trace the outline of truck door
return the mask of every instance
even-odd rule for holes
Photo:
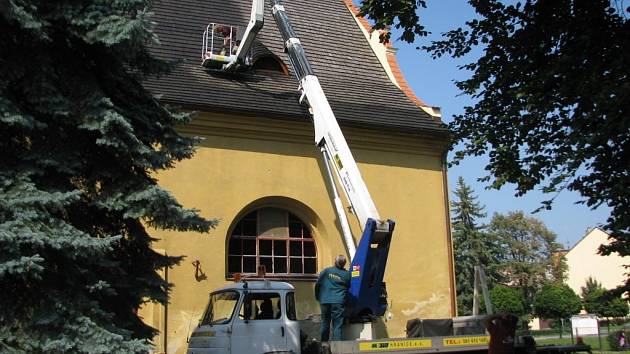
[[[261,354],[271,352],[287,351],[287,343],[286,330],[282,314],[282,302],[279,292],[250,292],[244,300],[239,311],[238,318],[235,319],[232,330],[231,340],[231,354]]]
[[[286,326],[285,330],[287,343],[287,350],[296,353],[301,353],[300,330],[300,326],[297,317],[295,299],[294,292],[287,292],[285,295],[285,306]]]

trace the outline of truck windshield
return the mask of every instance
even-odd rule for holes
[[[225,291],[223,292],[215,293],[211,294],[209,303],[201,323],[203,325],[207,325],[224,324],[229,322],[233,314],[239,298],[238,292],[234,291]]]

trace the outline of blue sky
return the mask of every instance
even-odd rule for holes
[[[458,70],[456,65],[471,61],[474,57],[457,60],[449,58],[431,59],[428,54],[414,49],[419,45],[427,43],[430,39],[417,39],[414,45],[395,40],[392,45],[398,49],[397,58],[402,71],[416,95],[432,106],[442,107],[442,117],[445,122],[450,122],[453,115],[463,113],[463,107],[472,103],[469,97],[460,95],[452,80],[465,78],[469,75],[464,71]],[[477,178],[484,176],[485,158],[466,158],[462,164],[449,169],[449,184],[452,191],[459,176],[463,176],[466,182],[474,189],[479,201],[486,206],[487,220],[496,212],[502,213],[519,209],[529,214],[540,206],[540,202],[551,197],[535,190],[520,198],[514,197],[514,189],[508,186],[499,191],[485,189],[485,184],[477,182]],[[581,199],[577,193],[564,191],[556,199],[552,210],[538,212],[533,216],[544,221],[548,228],[557,234],[557,241],[570,248],[584,235],[587,228],[596,226],[605,222],[609,212],[608,208],[602,207],[597,210],[590,210],[587,206],[574,204]],[[419,12],[422,22],[428,31],[432,32],[431,38],[437,38],[440,33],[463,25],[465,21],[474,17],[475,13],[466,1],[460,0],[427,1],[428,8]]]

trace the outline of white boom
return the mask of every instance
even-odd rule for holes
[[[362,232],[358,246],[356,246],[345,216],[345,212],[337,195],[334,181],[330,181],[335,206],[340,222],[348,252],[352,260],[350,265],[351,277],[346,316],[363,322],[370,321],[370,316],[383,316],[387,307],[387,297],[385,284],[383,280],[392,235],[395,224],[394,220],[382,220],[364,181],[319,81],[315,75],[299,39],[293,29],[286,12],[279,0],[270,0],[274,19],[284,41],[285,48],[300,85],[301,96],[300,101],[306,100],[313,118],[315,133],[315,143],[321,149],[324,156],[324,163],[328,166],[332,165],[339,182],[343,189],[359,222]]]
[[[380,231],[387,232],[389,224],[381,219],[371,196],[368,190],[328,101],[318,79],[314,74],[300,42],[290,25],[284,7],[276,1],[272,1],[273,5],[273,15],[284,40],[286,49],[300,84],[299,88],[302,94],[301,100],[306,98],[315,127],[315,144],[321,148],[325,158],[325,163],[332,165],[339,182],[357,218],[362,229],[370,218],[377,221],[377,227]],[[335,203],[346,245],[351,257],[354,257],[356,247],[348,225],[344,210],[339,207],[339,201],[335,197]],[[331,181],[332,189],[335,194],[334,181]]]
[[[224,66],[224,69],[231,71],[236,69],[237,65],[245,62],[246,56],[250,49],[257,34],[264,24],[264,0],[253,0],[252,5],[250,20],[244,34],[235,56],[235,59]]]

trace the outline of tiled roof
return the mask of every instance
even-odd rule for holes
[[[156,32],[162,44],[151,49],[158,57],[183,60],[171,75],[147,81],[145,85],[165,102],[205,111],[229,112],[285,119],[308,119],[307,107],[298,103],[297,82],[289,65],[289,76],[279,72],[258,72],[233,75],[205,70],[200,64],[201,54],[202,34],[209,22],[246,26],[251,12],[251,0],[158,0],[155,5]],[[285,0],[284,5],[337,118],[342,125],[375,127],[445,136],[447,131],[443,124],[436,121],[391,82],[343,0]],[[276,27],[267,3],[265,11],[265,25],[257,36],[259,50],[261,45],[288,64],[289,60],[283,50],[282,39]]]

